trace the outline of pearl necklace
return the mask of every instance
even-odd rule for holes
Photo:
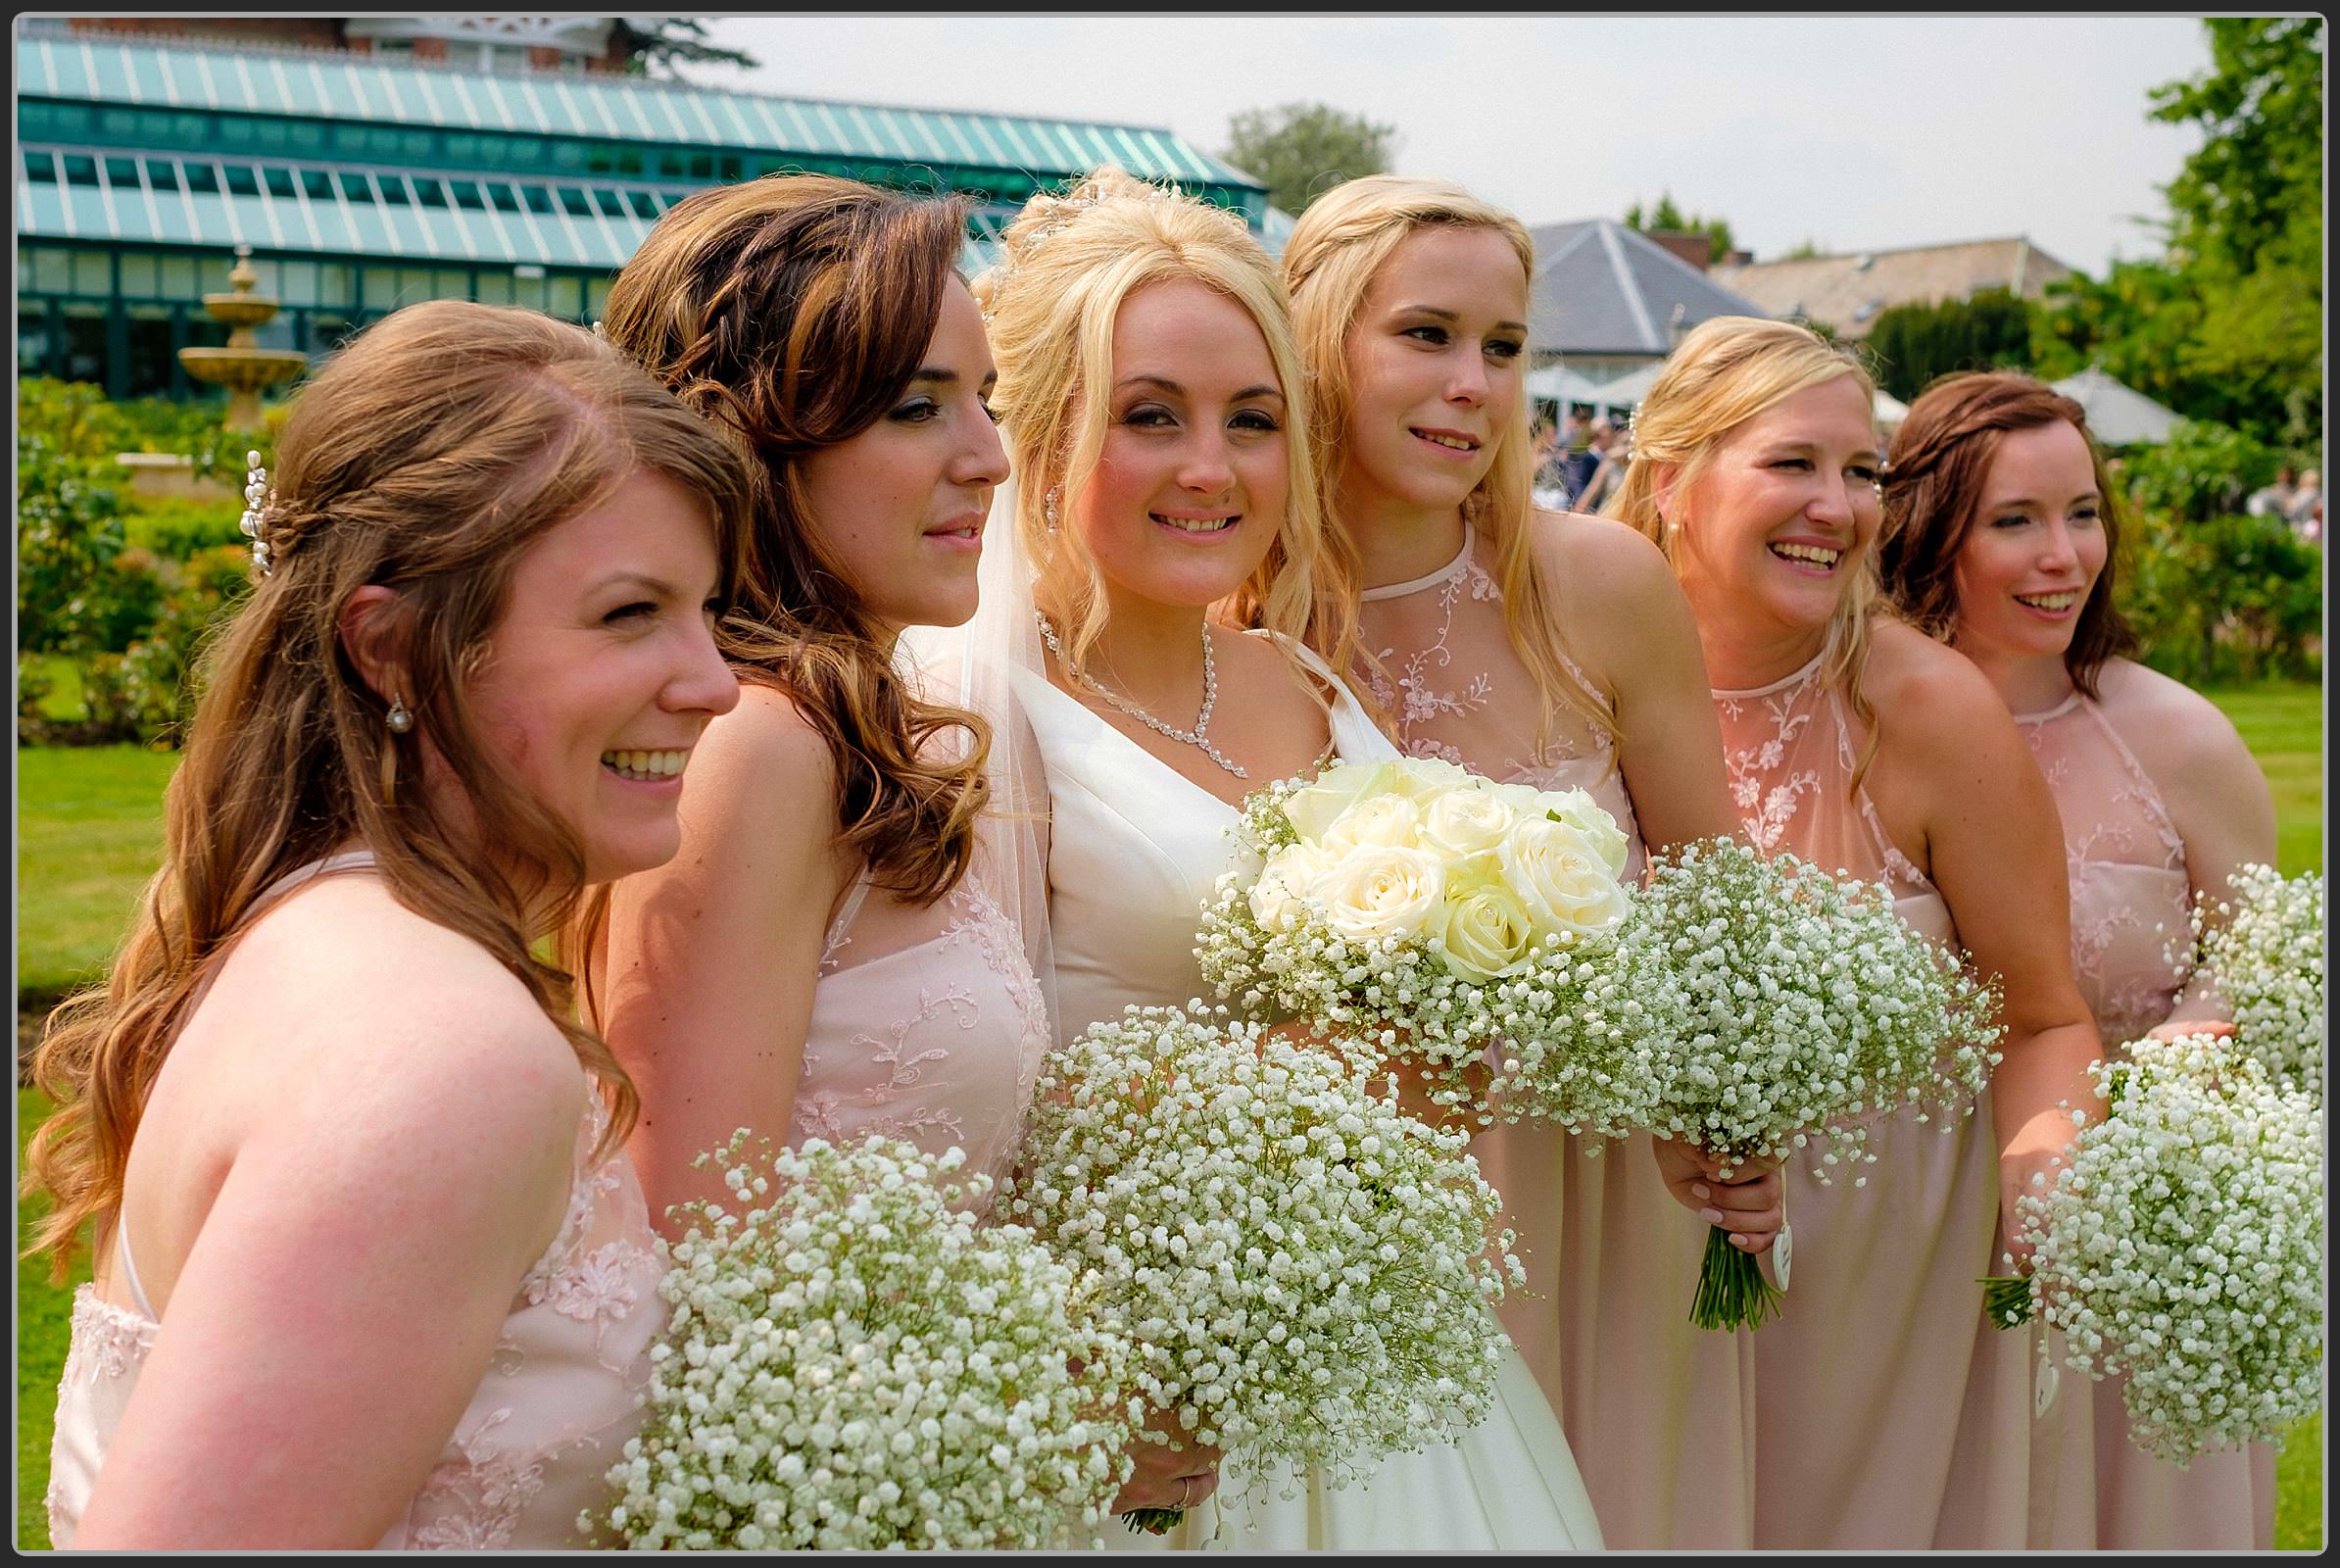
[[[1214,710],[1216,694],[1215,665],[1207,622],[1202,630],[1202,650],[1204,692],[1196,723],[1191,730],[1177,728],[1160,720],[1098,682],[1071,662],[1045,613],[1034,612],[1042,637],[1051,653],[1081,686],[1098,696],[1110,706],[1171,739],[1196,747],[1221,767],[1239,779],[1248,780],[1247,771],[1225,756],[1207,739],[1207,727]]]

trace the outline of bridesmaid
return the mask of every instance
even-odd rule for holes
[[[2097,1036],[2069,965],[2068,897],[2055,804],[1996,691],[1973,665],[1913,629],[1875,615],[1871,559],[1881,508],[1872,382],[1854,361],[1795,324],[1728,317],[1701,323],[1676,350],[1635,416],[1633,457],[1614,513],[1663,545],[1690,600],[1715,693],[1734,800],[1755,844],[1886,882],[1913,926],[1966,950],[2003,984],[2004,1058],[1972,1116],[1922,1125],[1908,1109],[1873,1122],[1865,1185],[1820,1186],[1804,1164],[1788,1169],[1784,1210],[1800,1244],[1783,1315],[1756,1333],[1756,1547],[1875,1549],[2023,1547],[2030,1492],[2033,1331],[1996,1332],[1983,1320],[1977,1277],[1998,1270],[2018,1194],[2052,1177],[2073,1131],[2071,1106],[2088,1106]]]
[[[2199,891],[2217,897],[2243,862],[2273,862],[2276,821],[2267,785],[2231,723],[2204,697],[2125,657],[2135,640],[2113,604],[2121,523],[2118,496],[2077,404],[2025,375],[1989,371],[1938,380],[1915,404],[1893,442],[1877,563],[1884,594],[1908,621],[1972,658],[2010,707],[2054,794],[2065,834],[2075,972],[2106,1047],[2224,1017],[2216,995],[2186,993],[2171,947]],[[2083,1461],[2066,1475],[2055,1512],[2067,1525],[2037,1544],[2144,1550],[2270,1548],[2272,1537],[2272,1446],[2202,1456],[2184,1470],[2155,1459],[2130,1441],[2119,1384],[2094,1385],[2093,1509]]]
[[[397,312],[336,354],[297,394],[270,489],[256,475],[247,524],[263,573],[208,654],[207,685],[169,793],[165,858],[105,990],[76,997],[54,1020],[33,1070],[59,1107],[31,1143],[25,1191],[52,1195],[35,1246],[64,1273],[83,1222],[96,1222],[95,1278],[76,1292],[55,1433],[48,1519],[55,1545],[128,1550],[570,1548],[642,1413],[660,1271],[640,1191],[621,1153],[635,1094],[599,1038],[571,1021],[570,978],[534,955],[584,886],[657,865],[675,853],[680,775],[706,726],[739,698],[703,612],[724,591],[747,480],[735,457],[672,397],[585,331],[530,313],[443,301]]]
[[[707,734],[679,856],[663,870],[620,884],[603,915],[585,921],[595,1003],[614,1050],[643,1086],[644,1112],[630,1144],[655,1214],[720,1186],[691,1161],[740,1129],[786,1144],[886,1132],[934,1151],[961,1147],[971,1173],[1005,1174],[1050,1031],[1035,957],[1045,911],[1026,811],[994,797],[994,724],[927,696],[899,670],[896,644],[906,627],[964,623],[976,610],[978,555],[993,493],[1009,469],[987,401],[996,378],[981,318],[955,268],[964,241],[965,202],[918,199],[829,176],[792,175],[707,190],[665,214],[613,285],[603,329],[748,455],[755,495],[739,602],[718,636],[745,688],[739,710]],[[1117,1509],[1171,1505],[1192,1489],[1168,1450],[1142,1443]]]
[[[1735,832],[1696,629],[1661,551],[1623,523],[1531,507],[1531,442],[1523,384],[1533,242],[1518,219],[1447,182],[1379,174],[1342,183],[1307,208],[1285,250],[1284,266],[1310,381],[1320,478],[1341,542],[1360,559],[1363,580],[1359,674],[1408,751],[1544,789],[1584,788],[1618,820],[1638,875],[1644,849]],[[1521,1236],[1530,1289],[1505,1300],[1501,1316],[1562,1416],[1609,1545],[1628,1548],[1748,1547],[1752,1537],[1752,1337],[1699,1331],[1687,1313],[1711,1220],[1721,1220],[1746,1249],[1762,1251],[1779,1224],[1777,1172],[1726,1184],[1684,1150],[1641,1135],[1606,1152],[1549,1128],[1512,1125],[1480,1133],[1473,1147]]]

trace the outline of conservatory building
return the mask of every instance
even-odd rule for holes
[[[583,322],[597,318],[611,280],[661,213],[695,189],[785,171],[827,172],[902,189],[962,191],[978,198],[968,233],[970,267],[986,262],[1001,226],[1028,195],[1107,161],[1240,212],[1271,243],[1281,237],[1259,182],[1162,129],[981,113],[788,98],[609,74],[509,66],[484,49],[470,64],[414,55],[73,30],[58,22],[19,24],[16,155],[18,360],[20,372],[100,381],[112,396],[193,393],[175,351],[225,340],[200,296],[224,290],[235,248],[249,246],[261,292],[283,302],[259,345],[318,353],[400,305],[444,296],[532,307]]]

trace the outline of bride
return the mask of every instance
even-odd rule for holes
[[[1287,304],[1269,258],[1231,216],[1105,169],[1065,197],[1036,196],[1006,232],[1001,265],[977,280],[1000,375],[993,403],[1006,427],[1019,483],[985,555],[1018,563],[990,572],[979,622],[989,657],[1008,661],[1045,767],[1050,807],[1048,887],[1061,1040],[1134,1003],[1176,1004],[1206,994],[1193,952],[1197,911],[1233,854],[1228,833],[1248,791],[1326,762],[1396,756],[1333,670],[1297,640],[1310,615],[1345,614],[1354,595],[1322,528]],[[1193,1509],[1168,1544],[1356,1548],[1598,1548],[1599,1530],[1556,1417],[1517,1351],[1507,1355],[1494,1414],[1458,1443],[1389,1459],[1365,1482],[1336,1493],[1311,1477],[1294,1499],[1228,1472],[1225,1519],[1206,1498],[1214,1454],[1193,1455]],[[1210,607],[1227,604],[1266,629],[1248,634],[1212,620]]]

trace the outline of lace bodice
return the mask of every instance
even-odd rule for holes
[[[887,951],[871,951],[865,873],[832,924],[813,1002],[790,1135],[792,1147],[815,1135],[835,1143],[883,1132],[936,1153],[955,1145],[969,1156],[962,1175],[1002,1176],[1020,1142],[1033,1085],[1049,1041],[1047,1004],[1017,928],[990,892],[980,862],[956,888],[908,924],[889,922]]]
[[[2182,982],[2176,955],[2187,933],[2191,892],[2182,842],[2156,787],[2097,704],[2075,690],[2064,703],[2042,712],[2016,716],[2056,801],[2065,833],[2071,890],[2073,971],[2107,1046],[2134,1040],[2169,1016]]]
[[[1411,756],[1441,759],[1496,779],[1547,790],[1583,789],[1613,816],[1630,843],[1629,876],[1639,877],[1645,852],[1610,737],[1576,713],[1560,708],[1539,739],[1535,678],[1512,645],[1503,612],[1504,602],[1480,535],[1467,527],[1461,551],[1444,567],[1422,578],[1364,590],[1358,637],[1363,651],[1353,675],[1389,716],[1402,751]],[[1589,692],[1597,689],[1563,653],[1566,671]]]
[[[587,1545],[577,1515],[607,1499],[606,1472],[644,1419],[636,1400],[649,1382],[649,1347],[664,1321],[657,1291],[661,1273],[641,1190],[622,1152],[598,1163],[590,1156],[606,1123],[597,1094],[580,1128],[568,1209],[556,1239],[523,1276],[487,1369],[433,1468],[376,1549],[559,1549]],[[73,1298],[69,1355],[60,1385],[48,1504],[51,1541],[68,1547],[160,1326],[149,1314],[106,1300],[86,1282]]]
[[[1214,1002],[1193,955],[1199,912],[1236,854],[1230,836],[1239,810],[1183,776],[1033,670],[1020,674],[1017,692],[1041,747],[1050,799],[1049,897],[1058,1004],[1057,1035],[1067,1042],[1095,1021],[1117,1018],[1127,1004],[1178,1005],[1196,998]],[[1397,755],[1345,687],[1337,681],[1331,727],[1336,756],[1342,761],[1374,760]],[[1302,659],[1323,674],[1323,665],[1303,650]]]
[[[1947,942],[1955,938],[1948,907],[1924,872],[1892,844],[1865,788],[1848,792],[1858,758],[1856,735],[1844,699],[1820,678],[1821,657],[1780,681],[1753,690],[1712,692],[1723,736],[1729,787],[1750,840],[1764,854],[1791,853],[1826,869],[1886,884],[1903,918],[1922,932]]]

